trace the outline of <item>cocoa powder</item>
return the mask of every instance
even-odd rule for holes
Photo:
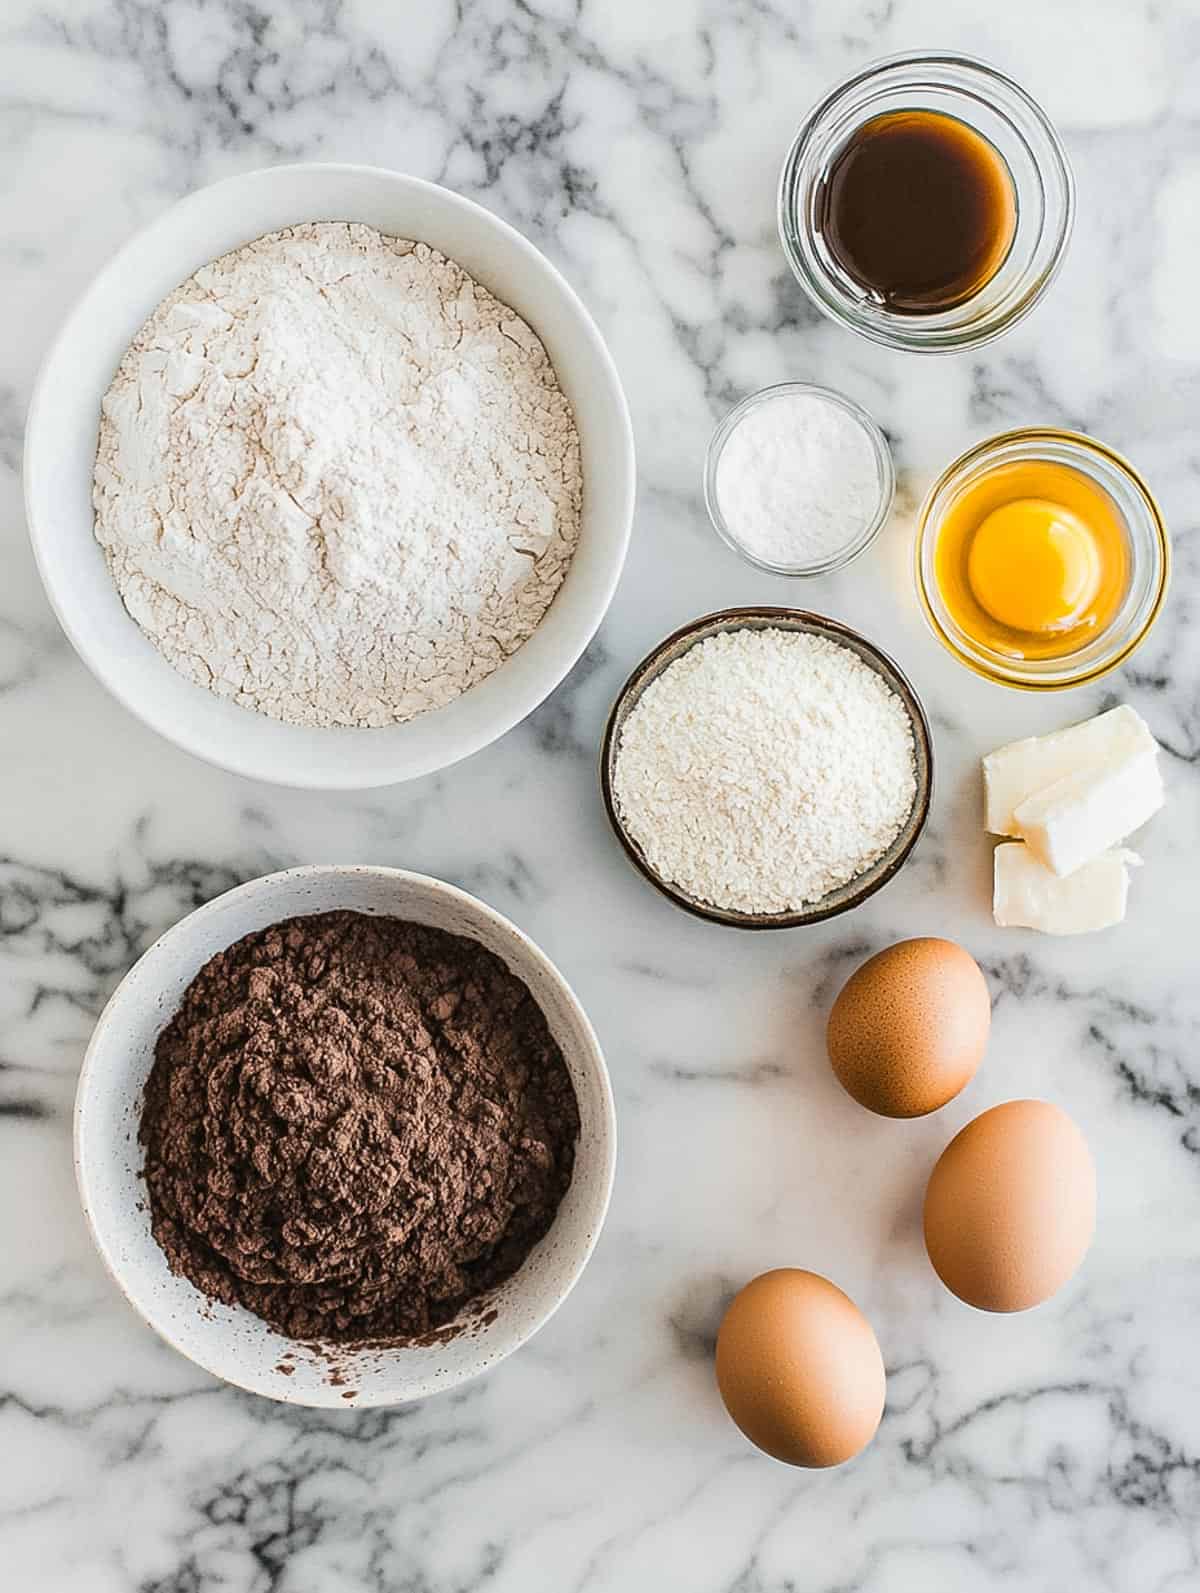
[[[565,1060],[528,988],[495,956],[471,940],[408,922],[339,911],[288,920],[247,936],[211,959],[194,979],[157,1043],[139,1130],[153,1231],[171,1267],[215,1300],[244,1306],[290,1337],[340,1344],[418,1339],[452,1322],[465,1304],[511,1276],[549,1227],[571,1178],[580,1119]]]

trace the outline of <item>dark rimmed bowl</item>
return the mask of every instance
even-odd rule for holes
[[[624,852],[641,875],[674,904],[709,922],[751,930],[796,928],[820,922],[856,908],[891,880],[904,864],[922,832],[929,813],[933,780],[933,739],[925,711],[912,685],[893,659],[862,635],[837,621],[811,612],[785,607],[758,606],[720,611],[698,618],[672,633],[640,662],[623,685],[608,716],[600,750],[600,782],[606,813]],[[744,628],[796,631],[820,636],[853,650],[894,691],[908,711],[913,734],[917,789],[910,815],[889,850],[865,872],[804,910],[781,913],[749,914],[716,907],[692,896],[654,870],[621,819],[613,789],[613,772],[622,728],[646,687],[693,646],[717,633]]]

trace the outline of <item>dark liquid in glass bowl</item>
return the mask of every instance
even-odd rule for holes
[[[983,135],[956,117],[936,112],[898,111],[878,115],[860,126],[833,160],[818,199],[817,226],[832,257],[875,301],[900,313],[931,314],[963,304],[993,278],[1003,264],[1015,235],[1017,214],[1014,182],[1004,157]]]

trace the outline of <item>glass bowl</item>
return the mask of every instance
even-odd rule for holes
[[[915,551],[917,589],[926,620],[937,638],[958,660],[977,673],[997,683],[1028,690],[1066,689],[1091,682],[1121,664],[1147,636],[1163,606],[1170,576],[1170,544],[1160,511],[1147,486],[1129,463],[1108,447],[1085,435],[1052,428],[1033,428],[1002,433],[973,447],[950,464],[928,492],[919,517]],[[936,579],[936,555],[939,532],[948,509],[965,489],[1001,465],[1040,459],[1081,471],[1111,499],[1126,529],[1129,581],[1123,600],[1109,624],[1072,653],[1054,658],[1024,659],[996,651],[968,634],[956,621],[941,596]]]
[[[839,323],[879,343],[902,350],[944,352],[977,346],[1002,334],[1031,310],[1056,274],[1069,239],[1074,211],[1074,182],[1064,147],[1044,112],[1017,84],[988,64],[956,53],[895,55],[875,63],[841,83],[813,110],[796,136],[783,166],[778,197],[778,222],[782,245],[795,275],[818,307]],[[950,114],[982,135],[1007,163],[1016,195],[1016,230],[1006,259],[994,276],[963,303],[934,313],[902,313],[878,302],[836,262],[819,230],[820,203],[832,163],[859,127],[880,114],[904,110]]]
[[[628,859],[647,881],[676,906],[711,923],[748,930],[787,929],[816,924],[856,908],[888,883],[902,868],[916,844],[928,819],[933,789],[933,737],[918,694],[895,662],[864,636],[837,621],[818,614],[787,607],[757,606],[724,610],[698,618],[668,636],[639,663],[620,690],[609,715],[601,743],[599,774],[603,800],[610,824]],[[878,674],[904,705],[912,727],[916,786],[912,809],[890,848],[863,873],[804,909],[777,913],[747,913],[718,907],[694,897],[654,869],[624,824],[614,792],[614,769],[623,727],[647,686],[688,650],[716,633],[743,628],[789,630],[818,635],[853,651]]]
[[[708,445],[704,470],[704,499],[713,527],[728,546],[753,565],[770,573],[793,577],[812,577],[841,568],[867,549],[890,517],[895,495],[895,472],[890,450],[882,430],[866,410],[841,393],[812,383],[786,382],[763,388],[741,400],[719,423]],[[724,448],[748,413],[779,398],[804,394],[831,403],[846,412],[863,428],[874,454],[878,473],[878,500],[874,511],[854,535],[833,554],[810,563],[778,564],[755,553],[738,537],[723,512],[717,488],[717,473]]]

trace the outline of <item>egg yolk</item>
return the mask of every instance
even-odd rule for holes
[[[968,582],[978,602],[1001,624],[1023,632],[1050,632],[1068,625],[1094,600],[1100,583],[1100,563],[1096,543],[1088,527],[1067,508],[1043,498],[1023,498],[1002,505],[983,518],[972,541],[968,561]]]
[[[1062,658],[1085,646],[1113,620],[1128,589],[1130,572],[1128,531],[1121,510],[1103,487],[1082,471],[1058,461],[1035,457],[1003,463],[970,479],[948,504],[936,529],[934,577],[949,616],[965,635],[987,648],[1017,659]]]

